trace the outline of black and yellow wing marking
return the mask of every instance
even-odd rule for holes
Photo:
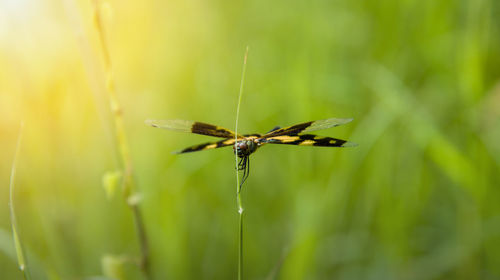
[[[332,118],[328,119],[307,122],[287,127],[274,130],[271,131],[262,136],[262,138],[268,138],[285,135],[297,135],[301,133],[304,133],[319,130],[325,129],[345,124],[353,120],[352,118]]]
[[[236,134],[232,131],[222,127],[205,123],[192,121],[182,120],[146,120],[145,123],[154,127],[172,130],[176,131],[192,133],[211,136],[223,138],[234,138]],[[238,139],[244,136],[238,135]]]
[[[319,136],[310,134],[304,134],[300,135],[285,135],[270,137],[261,140],[259,141],[263,143],[278,144],[283,144],[305,146],[311,146],[334,147],[352,147],[357,146],[357,144],[340,139],[328,137]]]
[[[216,142],[211,142],[192,146],[179,151],[173,152],[176,154],[193,152],[219,148],[233,145],[235,143],[235,139],[233,138],[229,138],[231,139],[227,139]]]

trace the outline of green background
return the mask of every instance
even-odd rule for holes
[[[144,125],[146,119],[183,119],[204,121],[233,129],[245,46],[250,47],[239,127],[242,133],[263,133],[273,127],[332,117],[354,117],[353,123],[317,133],[358,143],[356,148],[325,148],[266,145],[251,157],[251,175],[243,187],[244,219],[244,279],[500,279],[500,2],[492,0],[436,1],[427,0],[381,1],[114,1],[100,5],[118,96],[121,106],[151,251],[152,272],[156,279],[237,279],[237,215],[234,158],[231,148],[174,156],[170,152],[213,139],[207,137],[159,130]],[[23,279],[18,271],[9,220],[8,185],[20,120],[25,122],[16,180],[15,203],[20,232],[34,279],[83,279],[106,274],[111,278],[123,271],[123,279],[143,279],[135,266],[121,261],[139,254],[133,218],[119,190],[109,199],[101,183],[104,173],[120,169],[118,151],[104,83],[106,77],[90,1],[69,1],[0,0],[0,184],[0,271],[2,279]]]

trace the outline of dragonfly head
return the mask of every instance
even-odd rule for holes
[[[254,141],[250,140],[240,140],[242,141],[237,141],[233,147],[234,152],[236,153],[238,157],[242,158],[246,156],[248,156],[252,153],[257,149],[257,145]]]

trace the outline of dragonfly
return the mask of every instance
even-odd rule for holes
[[[217,137],[223,140],[195,145],[176,152],[178,154],[215,149],[230,146],[232,146],[235,154],[240,158],[238,164],[238,170],[243,171],[242,181],[241,184],[248,178],[250,171],[250,155],[258,150],[258,148],[266,144],[280,144],[304,146],[331,147],[352,147],[357,146],[357,144],[340,139],[315,135],[306,133],[334,127],[351,122],[353,118],[331,118],[327,119],[306,122],[282,128],[278,126],[275,127],[265,134],[237,134],[230,130],[220,126],[195,121],[181,120],[146,120],[145,123],[153,127],[177,131]]]

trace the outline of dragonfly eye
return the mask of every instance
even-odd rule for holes
[[[248,146],[246,142],[241,142],[243,143],[239,143],[239,149],[243,149],[244,150],[248,149]]]
[[[249,146],[247,142],[245,141],[241,141],[243,142],[237,142],[233,147],[234,152],[240,157],[242,157],[249,154]]]

